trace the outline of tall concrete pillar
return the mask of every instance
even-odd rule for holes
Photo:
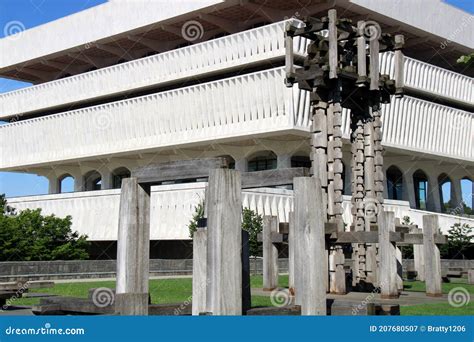
[[[278,169],[285,168],[291,168],[291,154],[278,154],[277,157],[277,167]]]
[[[217,315],[242,315],[242,271],[241,248],[242,244],[241,227],[242,206],[241,193],[241,177],[238,171],[226,169],[210,170],[206,202],[208,217],[207,221],[208,227],[207,277],[208,281],[206,301],[207,312]]]
[[[250,259],[249,232],[242,229],[241,231],[242,241],[242,248],[241,252],[242,260],[242,314],[247,314],[248,309],[251,309],[251,296],[250,263]]]
[[[423,215],[423,243],[425,267],[425,273],[426,295],[435,297],[442,296],[442,291],[441,284],[442,280],[441,275],[441,269],[440,252],[438,247],[435,243],[435,235],[439,233],[438,215]]]
[[[55,175],[50,175],[46,178],[48,178],[48,193],[51,194],[55,194],[60,193],[60,182],[57,176]]]
[[[425,281],[425,275],[424,254],[423,245],[421,245],[415,244],[417,245],[413,245],[414,263],[414,269],[417,273],[417,277],[416,279],[420,281]],[[422,230],[419,228],[412,228],[411,233],[417,234],[421,234]]]
[[[326,315],[326,283],[324,278],[327,277],[325,262],[325,220],[323,206],[323,197],[321,185],[319,178],[313,177],[296,177],[294,181],[295,211],[295,226],[301,229],[301,238],[297,240],[300,245],[295,246],[301,253],[300,260],[305,262],[302,266],[302,282],[301,315]]]
[[[81,174],[75,174],[73,175],[74,179],[74,192],[78,192],[85,191],[85,183],[84,176]]]
[[[120,201],[119,222],[117,248],[117,275],[115,309],[116,313],[120,315],[148,315],[149,286],[149,254],[150,232],[150,186],[141,186],[135,177],[123,180]]]
[[[440,212],[442,211],[442,206],[440,194],[440,189],[438,179],[436,176],[430,176],[432,175],[428,176],[428,184],[427,205],[427,209],[431,211]]]
[[[390,240],[390,232],[395,232],[395,217],[394,212],[381,210],[378,214],[378,224],[379,246],[379,254],[380,258],[379,271],[379,284],[381,296],[383,298],[398,298],[399,294],[398,290],[397,273],[396,247]]]
[[[107,170],[103,172],[101,172],[101,190],[112,189],[113,187],[113,174]]]
[[[413,174],[414,173],[410,172],[404,175],[406,187],[405,185],[402,191],[403,191],[403,198],[408,200],[411,208],[416,208],[415,190],[413,178]]]
[[[198,315],[201,313],[206,312],[206,303],[207,281],[207,228],[198,228],[193,236],[193,262],[192,285],[192,315]]]
[[[245,172],[248,170],[248,161],[244,156],[243,158],[235,160],[235,169],[236,171]]]
[[[294,294],[295,288],[295,237],[294,216],[294,212],[291,211],[289,214],[289,223],[288,246],[288,269],[289,277],[288,275],[289,283],[289,290],[291,294]]]
[[[264,216],[263,221],[263,291],[270,291],[278,287],[278,250],[276,246],[272,241],[272,233],[278,233],[278,218],[275,216]]]
[[[463,213],[463,205],[462,207],[461,203],[463,200],[462,194],[461,179],[459,178],[454,178],[452,179],[451,190],[451,196],[453,208],[457,214],[459,214]]]

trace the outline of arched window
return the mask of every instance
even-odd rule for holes
[[[310,168],[311,166],[311,161],[309,157],[307,156],[292,156],[291,159],[291,167],[294,168],[301,167]]]
[[[428,184],[428,179],[425,173],[421,170],[417,170],[413,175],[413,179],[415,194],[415,204],[417,209],[421,209],[426,210],[427,208]]]
[[[264,151],[259,153],[253,157],[249,159],[248,164],[248,170],[249,172],[254,171],[259,171],[275,169],[277,168],[277,156],[271,151]]]
[[[59,187],[58,192],[61,193],[73,192],[74,190],[74,179],[70,174],[66,174],[58,178],[59,183]]]
[[[440,199],[441,211],[444,212],[449,212],[453,209],[452,196],[452,190],[453,192],[452,184],[451,180],[447,174],[443,173],[438,178],[439,193]]]
[[[116,189],[121,188],[122,180],[122,179],[127,178],[129,178],[131,176],[131,172],[126,168],[125,167],[121,167],[116,169],[112,172],[112,188]]]
[[[88,191],[100,190],[101,188],[102,181],[100,173],[96,171],[90,171],[84,176],[84,180],[85,190]]]
[[[403,175],[399,168],[395,166],[392,166],[387,169],[386,175],[387,183],[387,189],[388,199],[398,200],[402,200],[403,188]]]

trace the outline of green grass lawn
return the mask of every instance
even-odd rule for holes
[[[452,283],[442,283],[442,292],[447,294],[453,288],[462,286],[468,290],[472,298],[469,304],[460,308],[454,308],[447,303],[427,304],[407,306],[401,306],[401,315],[474,315],[474,285],[467,285],[465,279],[452,279]],[[191,299],[192,287],[192,278],[176,278],[174,279],[168,279],[150,280],[150,290],[152,302],[156,304],[167,303],[180,303]],[[29,293],[49,293],[64,296],[78,297],[87,298],[89,289],[92,288],[104,287],[115,288],[115,281],[95,281],[92,282],[57,283],[53,288],[39,289],[32,289]],[[425,292],[425,287],[424,282],[415,281],[403,283],[406,291]],[[252,296],[252,306],[271,306],[272,304],[269,297],[261,296]],[[32,305],[40,303],[38,298],[22,298],[14,301],[13,305]],[[262,276],[251,276],[251,288],[262,288],[263,284]],[[288,275],[282,275],[279,279],[279,285],[283,287],[288,287]]]
[[[442,283],[442,291],[444,294],[448,294],[450,290],[459,287],[465,288],[471,295],[471,300],[467,305],[460,307],[454,307],[447,303],[439,303],[404,306],[401,307],[401,314],[404,315],[474,315],[474,285],[467,284],[467,279],[463,278],[451,278],[451,283]],[[404,281],[404,287],[405,291],[421,292],[425,292],[425,283],[420,281]]]

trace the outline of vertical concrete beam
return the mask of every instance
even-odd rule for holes
[[[296,177],[294,181],[295,211],[295,226],[301,229],[301,238],[297,241],[302,244],[294,247],[300,250],[301,255],[300,261],[304,260],[304,264],[302,268],[303,273],[302,282],[301,315],[326,315],[326,288],[325,277],[327,277],[327,273],[321,271],[328,270],[325,266],[325,238],[324,234],[325,224],[325,220],[323,206],[323,198],[320,180],[315,177],[311,178],[307,177]]]
[[[394,212],[381,210],[378,214],[378,224],[379,246],[380,265],[379,266],[379,283],[381,298],[387,299],[390,298],[398,298],[399,294],[398,292],[397,275],[396,269],[397,271],[396,247],[390,240],[390,232],[395,230],[395,217]]]
[[[113,187],[113,174],[107,169],[102,172],[101,173],[101,190],[112,189]]]
[[[242,259],[242,310],[244,315],[251,307],[251,295],[250,272],[250,255],[249,236],[249,232],[242,229],[241,231],[242,237],[242,249],[241,253]]]
[[[47,177],[48,179],[48,193],[51,194],[55,194],[60,193],[60,183],[58,177],[55,175],[51,175]]]
[[[277,157],[277,167],[278,169],[285,168],[291,168],[291,154],[278,154]]]
[[[420,281],[425,281],[425,277],[424,258],[424,253],[423,246],[421,245],[413,245],[414,259],[414,268],[417,273],[417,277],[416,279]],[[413,233],[422,233],[421,229],[417,228]]]
[[[470,269],[472,270],[468,270],[468,284],[473,285],[474,285],[474,269]]]
[[[248,161],[244,156],[243,158],[235,160],[235,170],[242,172],[246,172],[248,168]]]
[[[74,175],[74,192],[78,192],[85,191],[85,187],[84,176],[80,174],[76,174],[78,175]]]
[[[396,245],[395,245],[396,265],[397,265],[396,269],[397,277],[397,287],[399,292],[402,292],[404,287],[403,286],[403,271],[402,254],[401,249]]]
[[[192,285],[192,315],[198,315],[201,313],[206,312],[206,303],[207,281],[207,228],[198,228],[193,237],[193,262]]]
[[[452,203],[456,212],[459,213],[463,213],[463,208],[461,205],[462,200],[463,202],[462,194],[461,179],[459,178],[453,178],[452,180],[451,191],[451,195]]]
[[[241,249],[242,244],[241,227],[242,206],[241,193],[241,179],[240,172],[226,169],[210,170],[206,202],[208,218],[207,220],[208,228],[207,276],[208,280],[207,293],[207,311],[215,315],[242,315],[242,272]]]
[[[278,250],[276,246],[272,241],[272,233],[278,233],[278,218],[275,216],[264,216],[263,221],[263,291],[270,291],[278,287]]]
[[[442,283],[440,252],[438,246],[435,244],[434,235],[438,233],[439,229],[438,219],[438,215],[423,215],[423,243],[425,267],[425,272],[426,294],[428,296],[436,296],[434,297],[442,296],[441,281]]]
[[[294,296],[295,290],[295,237],[294,216],[294,212],[290,211],[289,214],[289,223],[288,246],[288,257],[289,289],[290,293]]]
[[[117,276],[115,308],[117,314],[122,315],[148,315],[149,285],[149,253],[150,231],[150,186],[138,184],[137,179],[132,178],[123,179],[120,200],[119,223],[118,231],[117,252]]]

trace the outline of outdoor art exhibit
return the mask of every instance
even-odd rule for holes
[[[474,0],[0,0],[0,341],[287,341],[474,341]]]

